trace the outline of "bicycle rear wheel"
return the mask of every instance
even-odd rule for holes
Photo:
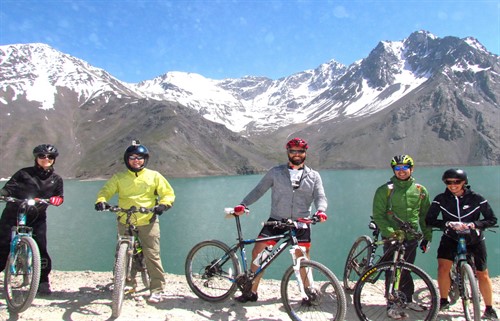
[[[465,318],[468,321],[480,321],[481,317],[480,300],[478,287],[477,282],[472,268],[469,264],[465,263],[461,266],[461,272],[463,284],[463,289],[464,291],[462,299],[463,306]]]
[[[202,299],[211,302],[217,302],[225,300],[236,292],[237,288],[236,278],[240,273],[240,268],[237,257],[234,252],[231,252],[229,247],[222,242],[215,240],[210,240],[199,243],[192,248],[188,254],[185,263],[185,273],[188,285],[195,294]]]
[[[123,303],[124,299],[124,292],[126,280],[127,273],[127,269],[129,265],[130,256],[128,254],[128,243],[121,243],[119,246],[115,262],[114,269],[113,283],[112,302],[112,316],[115,318],[119,317]]]
[[[19,313],[24,311],[29,308],[36,295],[40,279],[41,267],[40,255],[38,247],[36,243],[31,237],[22,236],[15,248],[14,252],[9,254],[4,273],[4,280],[5,294],[8,307],[11,312]]]
[[[404,262],[398,262],[395,269],[393,262],[385,262],[373,266],[362,275],[355,288],[353,299],[356,312],[360,320],[387,320],[390,307],[403,318],[410,320],[433,320],[437,317],[439,306],[437,290],[432,280],[423,270],[412,264]],[[414,311],[417,307],[423,311]],[[409,306],[409,302],[415,303]]]
[[[314,261],[302,260],[300,264],[301,273],[304,277],[304,288],[307,299],[302,296],[293,266],[290,266],[285,272],[281,282],[281,294],[284,306],[287,312],[292,320],[344,320],[347,306],[345,294],[341,284],[333,273],[323,265]]]
[[[142,252],[140,253],[134,254],[133,259],[133,271],[136,270],[134,271],[140,272],[142,282],[146,290],[150,288],[150,279],[147,268],[146,267],[144,254]]]
[[[348,255],[344,268],[343,281],[344,288],[346,291],[350,291],[354,290],[356,283],[369,265],[371,252],[372,252],[372,240],[368,235],[363,235],[358,238],[353,244]]]

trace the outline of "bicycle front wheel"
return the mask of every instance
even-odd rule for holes
[[[300,264],[300,280],[297,279],[293,266],[291,266],[286,270],[281,282],[281,294],[284,306],[288,314],[292,320],[344,320],[346,312],[346,299],[344,291],[341,284],[333,273],[323,265],[314,261],[302,260]],[[304,286],[304,293],[301,293],[299,282]]]
[[[353,244],[348,255],[344,268],[343,283],[345,291],[350,291],[354,290],[355,285],[359,278],[365,271],[369,264],[373,245],[372,240],[369,236],[363,235],[358,238]]]
[[[37,244],[31,237],[22,236],[15,248],[14,252],[9,254],[4,273],[4,280],[5,294],[8,307],[11,312],[19,313],[24,311],[29,308],[36,295],[40,279],[41,267],[41,262],[39,250]]]
[[[423,270],[412,264],[405,262],[399,262],[395,264],[392,262],[385,262],[373,266],[362,275],[354,290],[353,300],[356,312],[360,320],[387,320],[389,314],[396,315],[399,319],[416,320],[433,320],[437,317],[439,306],[437,290],[431,278]]]
[[[465,317],[467,321],[481,321],[481,315],[479,293],[477,282],[472,268],[469,264],[466,263],[462,265],[460,270],[461,272],[463,284],[463,295],[462,300]]]
[[[130,256],[128,254],[128,243],[120,243],[116,257],[114,268],[113,284],[112,303],[112,316],[115,318],[119,317],[123,303],[124,299],[124,292],[126,280],[127,273],[127,269],[129,265]]]
[[[191,289],[199,298],[211,302],[217,302],[225,300],[236,292],[237,288],[236,278],[240,273],[240,268],[237,257],[225,243],[215,240],[210,240],[199,243],[192,248],[187,256],[185,264],[185,273],[188,285]]]

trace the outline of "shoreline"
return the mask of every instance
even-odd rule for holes
[[[112,272],[76,271],[61,271],[53,270],[51,274],[51,285],[53,293],[49,296],[37,296],[33,302],[32,306],[24,312],[17,315],[9,315],[2,290],[0,304],[0,321],[14,320],[21,321],[37,321],[44,320],[85,321],[120,320],[141,321],[146,320],[167,321],[252,320],[273,321],[290,320],[281,302],[280,291],[280,280],[263,279],[259,288],[259,301],[242,304],[230,299],[222,302],[212,303],[201,300],[191,291],[184,276],[166,273],[167,282],[164,300],[157,304],[149,304],[146,300],[149,295],[149,291],[143,288],[139,279],[138,291],[126,297],[123,306],[121,315],[118,319],[111,318],[111,296]],[[444,313],[439,313],[438,320],[455,321],[464,320],[461,304],[457,303]],[[494,293],[494,306],[499,313],[500,301],[500,276],[492,278]],[[348,303],[346,321],[352,321],[358,320],[353,307],[351,295],[346,295]],[[3,290],[3,275],[0,275],[0,286]]]

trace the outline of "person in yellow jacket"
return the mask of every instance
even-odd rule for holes
[[[138,235],[141,242],[150,279],[150,296],[147,302],[156,303],[161,301],[166,281],[160,255],[160,229],[158,216],[173,206],[175,198],[174,190],[166,179],[158,172],[146,168],[149,158],[149,150],[136,139],[126,150],[124,154],[124,161],[128,170],[114,174],[105,184],[98,193],[95,208],[98,212],[111,208],[107,202],[118,193],[118,206],[127,209],[133,206],[137,207],[154,208],[153,213],[136,213],[137,217],[135,224],[138,229]],[[121,236],[125,231],[125,213],[118,213],[118,231]]]

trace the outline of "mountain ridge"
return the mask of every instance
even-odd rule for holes
[[[302,135],[311,142],[308,163],[318,169],[383,167],[393,154],[410,153],[421,165],[500,165],[499,127],[500,70],[499,57],[491,53],[474,38],[437,37],[426,31],[418,31],[401,41],[381,41],[365,58],[347,66],[331,60],[315,68],[275,80],[264,77],[249,76],[238,79],[211,80],[194,73],[171,72],[134,84],[122,82],[105,71],[77,58],[61,53],[45,44],[27,44],[0,46],[0,106],[2,113],[0,142],[13,152],[2,156],[4,166],[0,170],[0,178],[9,175],[19,166],[6,157],[30,164],[32,146],[40,143],[53,142],[62,152],[57,167],[65,177],[81,178],[106,177],[123,168],[122,153],[132,139],[141,139],[153,152],[151,167],[175,176],[226,175],[260,173],[276,163],[285,161],[284,144],[289,137]]]

